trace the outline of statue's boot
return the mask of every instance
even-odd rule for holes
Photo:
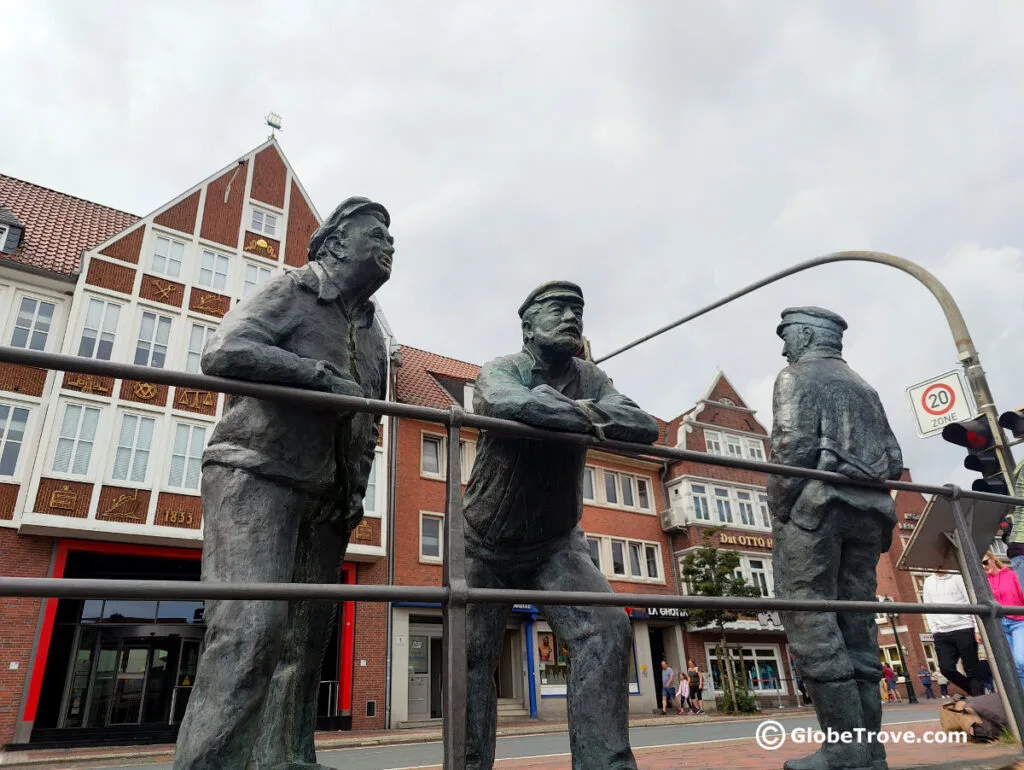
[[[882,705],[880,697],[878,684],[858,680],[857,684],[864,721],[864,727],[871,733],[876,736],[881,729],[882,719]],[[872,740],[868,745],[872,770],[888,770],[885,747],[879,740]]]
[[[863,713],[857,683],[850,679],[834,682],[820,682],[804,681],[814,703],[820,727],[824,731],[832,730],[837,735],[847,731],[854,735],[855,728],[864,728]],[[866,743],[851,742],[847,743],[826,740],[818,752],[803,758],[784,762],[784,770],[873,770],[869,748]]]

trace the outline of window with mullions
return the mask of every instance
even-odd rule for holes
[[[52,325],[55,308],[53,303],[46,302],[27,296],[22,296],[10,341],[11,347],[41,351],[45,350],[48,337]]]
[[[228,257],[205,249],[202,254],[198,284],[204,287],[217,291],[222,291],[226,290],[230,262]]]
[[[168,479],[168,486],[185,489],[195,490],[199,489],[201,474],[201,459],[206,437],[206,427],[185,423],[176,423],[175,428],[170,469]]]
[[[77,475],[87,475],[88,473],[101,409],[89,407],[74,403],[66,403],[62,420],[52,468],[53,472]]]
[[[179,278],[181,274],[185,243],[165,237],[157,236],[154,243],[154,250],[151,264],[154,273],[174,278]]]
[[[146,311],[142,316],[134,360],[135,365],[149,366],[156,368],[164,368],[166,360],[172,321],[169,317]]]
[[[722,523],[733,523],[733,516],[729,492],[728,489],[720,488],[715,488],[714,491],[717,514],[718,521]]]
[[[750,492],[744,491],[737,491],[736,494],[741,523],[750,526],[755,526],[755,517],[752,496]]]
[[[559,639],[553,631],[538,631],[537,636],[537,645],[542,696],[558,696],[567,694],[568,672],[570,653],[568,646]],[[635,646],[631,644],[628,654],[628,671],[629,691],[631,695],[639,694],[640,688],[637,673]]]
[[[777,649],[773,647],[743,647],[739,650],[731,649],[730,653],[735,671],[746,679],[748,688],[755,692],[766,693],[787,692],[787,686],[781,674],[782,669]],[[711,676],[713,690],[722,691],[724,683],[723,676],[724,665],[720,665],[715,645],[706,644],[706,653]]]
[[[30,409],[7,403],[0,403],[0,476],[13,476],[16,470],[21,448],[23,444]]]
[[[710,521],[709,505],[706,485],[691,484],[690,487],[694,518],[703,521]]]
[[[122,418],[112,475],[114,480],[144,483],[147,477],[148,464],[155,424],[155,419],[131,413],[124,413]]]
[[[113,348],[119,318],[120,306],[114,303],[92,298],[90,298],[77,355],[102,360],[110,360]]]

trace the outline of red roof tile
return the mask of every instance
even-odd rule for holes
[[[78,270],[82,252],[99,244],[138,221],[138,216],[4,175],[0,173],[0,205],[9,208],[25,227],[20,243],[13,254],[2,253],[2,258],[50,271],[68,275]]]
[[[402,364],[397,370],[396,396],[398,401],[404,403],[435,408],[447,408],[455,403],[451,396],[435,379],[435,375],[451,379],[465,381],[475,380],[480,370],[479,366],[407,346],[401,344],[400,351]]]

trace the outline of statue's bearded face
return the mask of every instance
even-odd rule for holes
[[[800,324],[789,324],[782,329],[781,335],[784,342],[782,354],[791,364],[799,360],[810,346],[813,336],[811,331],[807,326]]]
[[[321,256],[332,257],[345,264],[349,278],[358,286],[373,286],[374,291],[390,278],[394,251],[394,239],[381,219],[369,212],[355,216],[326,238],[321,249]]]
[[[583,306],[580,301],[572,298],[552,298],[534,306],[524,317],[524,337],[533,342],[538,348],[571,356],[576,354],[582,348],[583,316]]]

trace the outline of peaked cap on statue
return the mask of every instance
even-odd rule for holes
[[[364,212],[371,212],[379,215],[386,226],[390,228],[390,215],[384,206],[365,197],[353,196],[340,203],[314,233],[310,240],[307,255],[308,261],[313,261],[327,237],[337,229],[344,221]]]

